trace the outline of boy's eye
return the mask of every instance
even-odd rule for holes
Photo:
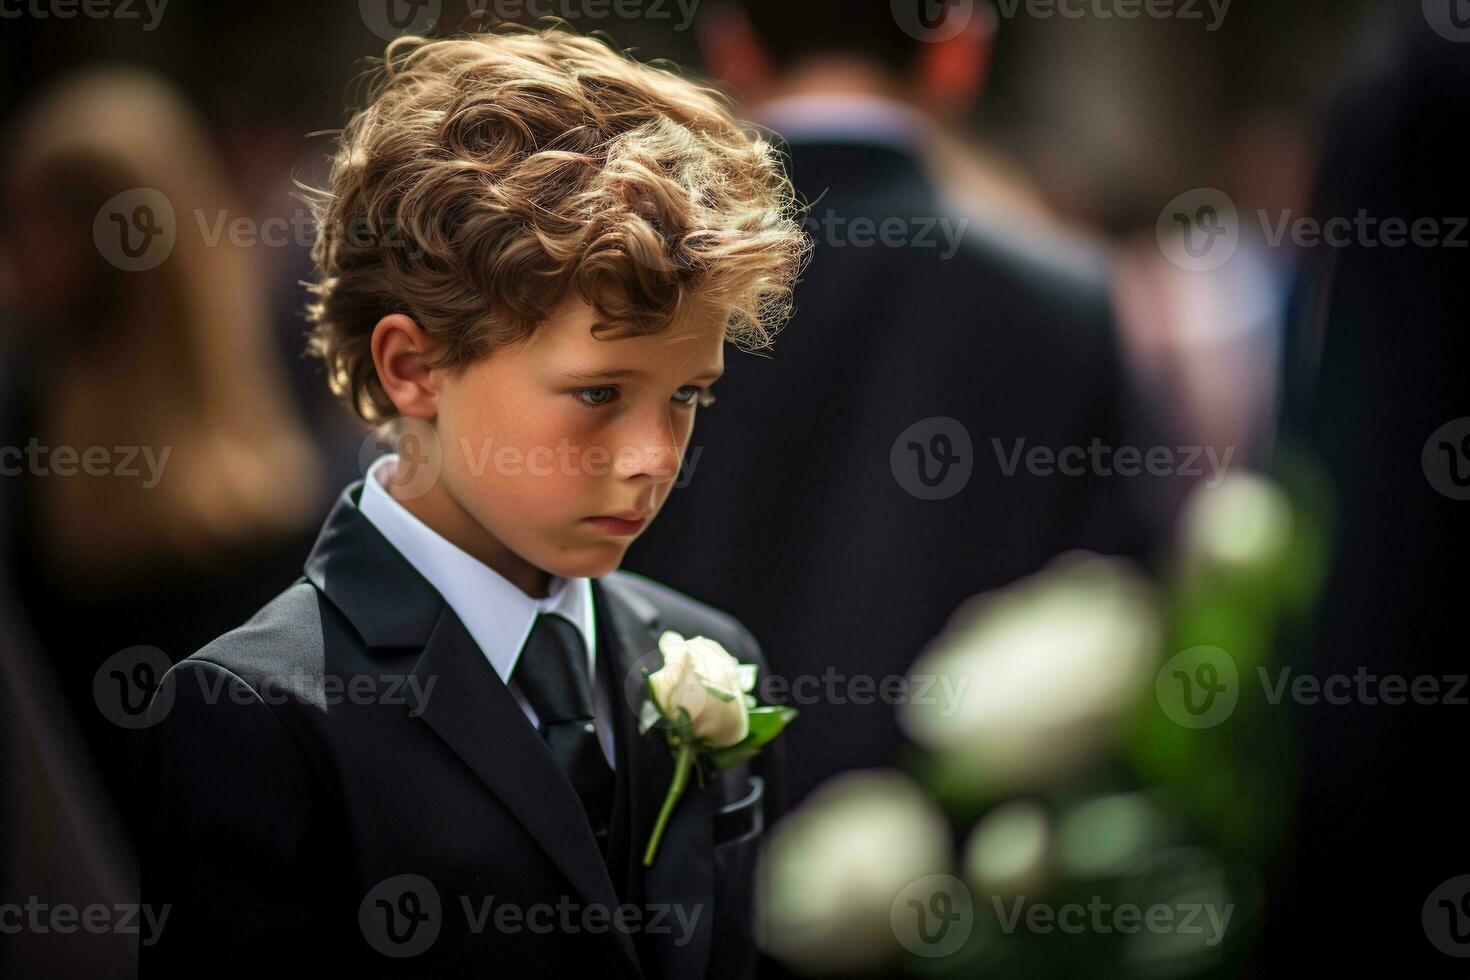
[[[674,402],[684,405],[692,405],[697,404],[702,407],[707,407],[715,402],[715,396],[708,389],[697,385],[686,385],[677,390],[673,398]]]
[[[595,408],[607,405],[616,400],[619,395],[618,386],[609,385],[576,389],[573,393],[585,406]],[[680,405],[689,406],[698,405],[706,407],[714,403],[715,397],[707,388],[696,385],[687,385],[678,389],[672,397],[673,401]]]
[[[590,407],[597,407],[610,403],[617,394],[615,386],[598,386],[589,388],[579,389],[573,393],[584,403]]]

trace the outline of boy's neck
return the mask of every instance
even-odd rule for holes
[[[443,538],[480,561],[533,598],[545,598],[549,593],[551,574],[528,562],[499,542],[454,499],[439,481],[428,492],[406,498],[399,495],[404,491],[389,482],[389,493],[410,513]]]

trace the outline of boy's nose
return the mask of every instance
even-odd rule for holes
[[[670,443],[665,444],[623,445],[614,453],[614,467],[617,476],[623,479],[631,479],[641,476],[647,476],[655,480],[671,480],[677,475],[679,464],[679,452],[677,447]]]
[[[630,427],[625,433],[621,445],[615,450],[614,467],[619,478],[629,479],[646,475],[655,480],[671,480],[676,476],[679,468],[680,445],[676,438],[676,422],[667,410],[655,410],[647,413],[636,427]]]

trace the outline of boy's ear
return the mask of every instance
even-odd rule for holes
[[[371,351],[379,380],[384,390],[402,416],[431,421],[437,414],[437,380],[430,366],[434,352],[430,339],[410,317],[402,314],[391,314],[378,321],[371,338]]]

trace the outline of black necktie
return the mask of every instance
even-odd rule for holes
[[[586,648],[579,631],[569,620],[557,614],[541,613],[536,620],[511,676],[538,716],[541,733],[552,754],[581,799],[598,843],[606,855],[608,829],[612,816],[615,776],[601,749],[594,723],[592,687],[589,681]]]

